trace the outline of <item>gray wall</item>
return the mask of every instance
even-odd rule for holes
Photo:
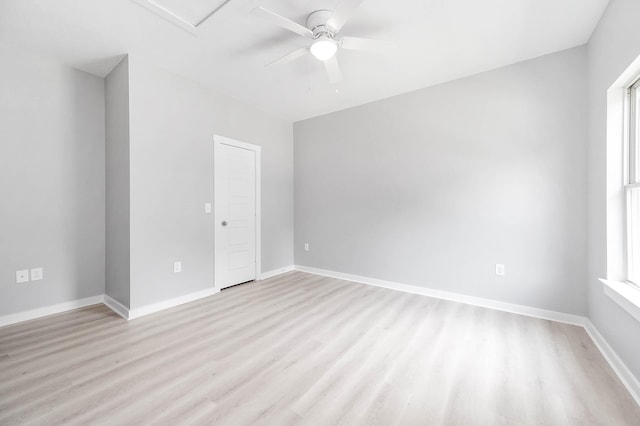
[[[104,105],[104,80],[0,44],[0,55],[3,59],[0,69],[0,227],[0,316],[104,293],[105,226]],[[44,267],[44,280],[19,285],[15,283],[15,270]]]
[[[130,83],[131,251],[131,307],[135,308],[212,287],[214,275],[214,231],[213,214],[204,214],[204,203],[213,201],[213,133],[262,146],[262,270],[267,271],[293,264],[293,143],[292,124],[273,117],[176,75],[158,69],[138,56],[129,55]],[[172,263],[177,260],[183,261],[182,273],[174,274]]]
[[[640,379],[640,324],[604,294],[602,284],[597,280],[607,276],[606,217],[606,91],[640,53],[640,26],[637,21],[640,14],[640,3],[636,0],[612,0],[605,12],[589,44],[589,109],[588,182],[589,194],[588,213],[589,251],[588,262],[589,316],[591,320],[612,347],[635,375]]]
[[[125,306],[130,308],[130,217],[129,142],[129,82],[128,59],[126,56],[111,72],[105,79],[105,110],[106,145],[105,149],[106,157],[106,274],[105,293]]]
[[[294,124],[295,184],[295,260],[297,264],[575,314],[585,314],[587,305],[585,288],[586,256],[586,47],[580,47],[448,83]],[[493,268],[497,262],[506,264],[506,277],[497,277]],[[309,253],[302,250],[305,242],[311,244]]]

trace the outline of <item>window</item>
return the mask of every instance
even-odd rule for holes
[[[627,176],[625,184],[626,210],[627,259],[627,280],[636,285],[640,285],[640,78],[628,89],[628,108],[627,145],[626,149],[628,161],[627,166]]]
[[[604,293],[640,322],[640,57],[639,55],[607,90],[606,181],[606,278],[602,278]]]

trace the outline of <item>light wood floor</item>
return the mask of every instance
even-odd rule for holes
[[[0,424],[132,424],[209,424],[226,425],[259,424],[502,425],[640,425],[640,410],[582,328],[333,279],[294,272],[265,281],[233,288],[219,294],[171,310],[127,322],[100,305],[0,329]]]

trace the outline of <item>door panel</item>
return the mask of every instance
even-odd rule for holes
[[[215,159],[215,271],[216,287],[221,289],[233,285],[256,279],[256,152],[251,150],[237,147],[222,143],[216,145]]]

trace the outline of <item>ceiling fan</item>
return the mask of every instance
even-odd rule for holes
[[[339,32],[364,0],[342,0],[334,10],[317,10],[308,15],[304,26],[267,9],[260,7],[254,9],[253,13],[281,27],[311,40],[309,46],[295,50],[271,62],[267,66],[289,62],[304,56],[309,53],[317,59],[323,62],[331,83],[339,83],[342,78],[339,64],[335,55],[339,49],[367,51],[377,53],[383,53],[389,49],[389,42],[356,37],[338,36]]]

